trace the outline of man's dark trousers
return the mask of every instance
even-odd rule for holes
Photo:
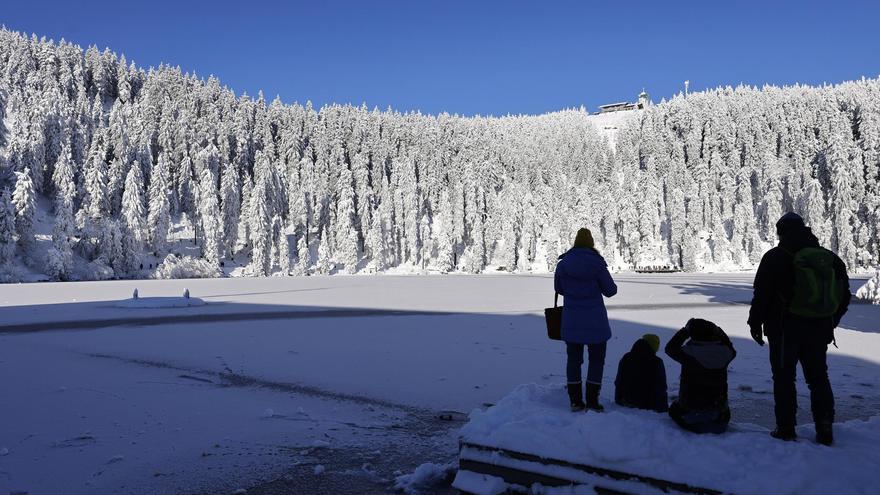
[[[799,361],[810,391],[812,415],[815,423],[834,421],[834,399],[827,371],[827,346],[831,339],[831,328],[824,328],[828,324],[819,324],[815,321],[805,320],[786,325],[784,330],[767,336],[769,342],[771,366],[773,376],[776,420],[779,427],[794,427],[796,423],[797,398],[796,393],[796,367]]]

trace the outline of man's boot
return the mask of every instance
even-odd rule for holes
[[[815,424],[816,432],[816,442],[820,444],[828,446],[832,445],[833,441],[833,429],[831,421],[820,421]]]
[[[584,410],[586,406],[583,399],[581,385],[580,381],[575,383],[567,383],[567,389],[570,400],[571,411],[576,412]]]
[[[797,436],[794,426],[776,426],[778,427],[769,434],[774,438],[785,441],[792,441],[796,440]]]
[[[603,411],[604,407],[598,402],[601,385],[588,382],[586,384],[586,403],[585,405],[587,410],[593,410],[599,412]]]

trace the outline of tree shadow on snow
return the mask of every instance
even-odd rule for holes
[[[750,304],[752,296],[752,284],[745,282],[724,282],[712,281],[681,284],[673,284],[673,287],[679,290],[681,294],[690,295],[697,294],[707,296],[709,302],[724,303]],[[858,299],[853,296],[849,309],[839,327],[845,329],[868,333],[880,333],[880,308]],[[866,279],[862,278],[851,278],[850,283],[850,290],[853,294],[865,283]]]

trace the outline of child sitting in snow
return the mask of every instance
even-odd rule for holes
[[[620,359],[615,385],[615,402],[621,406],[665,412],[668,408],[667,401],[667,385],[664,362],[655,354],[659,349],[660,341],[659,336],[652,334],[647,334],[636,340],[630,351]]]
[[[683,428],[696,433],[721,433],[725,431],[730,420],[730,412],[728,400],[727,367],[736,355],[733,345],[723,330],[713,323],[702,319],[690,319],[686,325],[674,335],[665,348],[667,354],[682,365],[679,389],[679,397],[669,406],[669,416]]]

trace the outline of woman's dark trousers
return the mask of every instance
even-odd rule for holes
[[[603,376],[604,365],[607,345],[605,342],[596,344],[586,344],[588,356],[588,365],[586,381],[592,384],[601,385]],[[582,377],[582,367],[584,359],[584,350],[585,344],[566,343],[567,349],[567,382],[571,384],[576,383],[580,384]]]

